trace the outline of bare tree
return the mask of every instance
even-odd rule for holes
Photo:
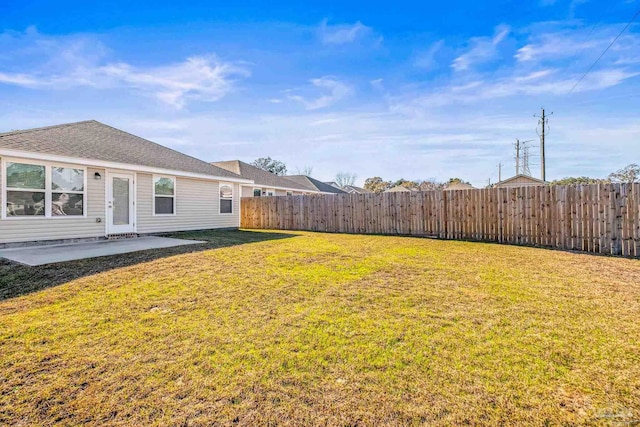
[[[298,167],[296,169],[296,174],[300,175],[311,176],[312,176],[313,171],[313,167],[311,166],[304,166],[302,169]]]
[[[610,174],[608,177],[609,180],[615,183],[634,183],[640,181],[640,166],[637,164],[629,164],[624,168]]]
[[[344,172],[340,172],[336,175],[335,180],[336,184],[341,188],[342,188],[348,185],[354,185],[357,177],[358,176],[354,173]]]

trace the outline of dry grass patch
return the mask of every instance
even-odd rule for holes
[[[392,425],[511,424],[532,425],[633,423],[640,419],[640,262],[520,247],[395,237],[291,233],[291,238],[274,240],[255,238],[263,233],[215,233],[189,234],[190,238],[211,239],[211,249],[153,258],[138,264],[110,268],[28,295],[0,301],[0,424],[49,425],[99,424],[104,425]],[[240,243],[238,235],[252,244],[215,248],[216,235]]]

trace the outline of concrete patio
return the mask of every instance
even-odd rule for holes
[[[98,257],[129,253],[139,251],[205,243],[201,241],[188,240],[153,236],[116,240],[106,240],[90,242],[67,244],[23,247],[7,249],[0,249],[0,257],[11,261],[30,266],[35,266]]]

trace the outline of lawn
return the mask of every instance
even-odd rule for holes
[[[182,235],[210,241],[206,246],[179,248],[33,268],[0,263],[0,425],[422,425],[481,424],[490,425],[640,424],[640,261],[512,246],[399,237],[307,233],[213,232]]]

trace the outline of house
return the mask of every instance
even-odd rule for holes
[[[326,182],[324,183],[330,185],[333,187],[341,190],[347,193],[352,194],[362,194],[373,193],[372,191],[352,185],[345,185],[344,187],[340,187],[336,182],[332,181],[330,182]]]
[[[413,188],[409,188],[402,186],[398,185],[396,186],[391,188],[384,191],[385,193],[390,192],[413,192],[418,191],[417,189]]]
[[[359,187],[352,185],[347,185],[342,188],[345,192],[352,194],[366,194],[373,193],[373,192],[367,189]]]
[[[534,186],[540,186],[547,185],[548,183],[540,179],[532,177],[528,175],[519,174],[510,178],[500,181],[492,186],[495,188],[509,188],[513,187]]]
[[[84,121],[41,128],[0,133],[0,244],[39,241],[65,241],[73,239],[95,239],[118,235],[130,235],[201,229],[236,228],[240,226],[240,186],[253,182],[234,173],[144,139],[95,121]]]
[[[310,189],[298,183],[281,176],[279,176],[249,164],[238,160],[213,162],[212,165],[225,169],[253,182],[253,184],[241,184],[241,197],[279,196],[294,195],[299,195],[319,193],[319,191]]]
[[[447,184],[444,189],[445,190],[447,191],[460,190],[475,189],[471,184],[463,182],[453,182],[448,184]]]
[[[346,192],[341,189],[328,184],[324,182],[320,181],[308,176],[302,175],[289,175],[284,178],[297,183],[307,189],[307,190],[322,194],[345,194]]]

